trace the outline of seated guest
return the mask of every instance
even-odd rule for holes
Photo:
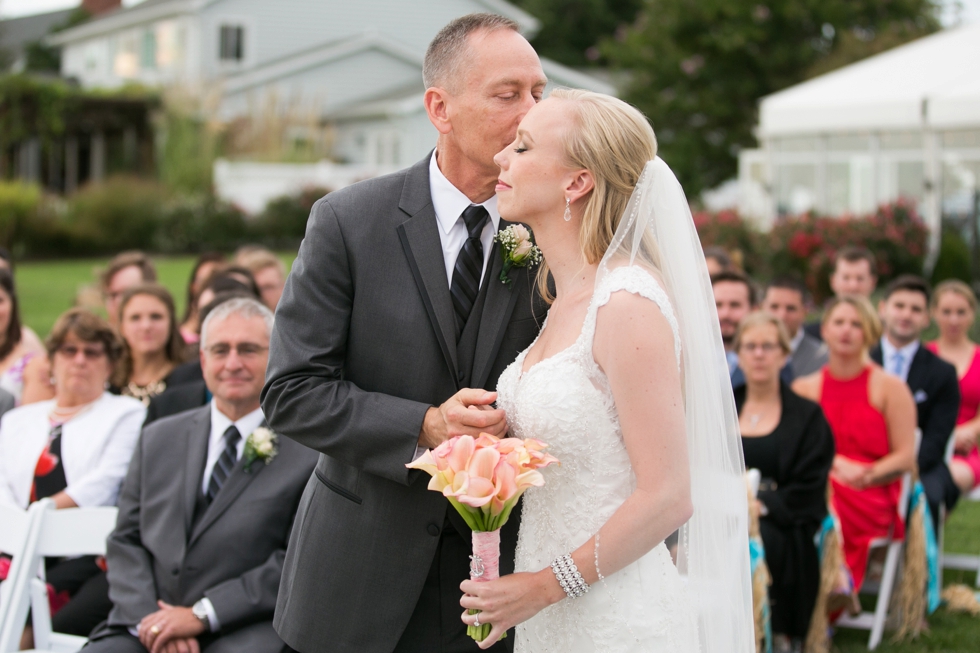
[[[959,280],[949,280],[939,284],[935,290],[932,301],[932,316],[939,328],[939,338],[926,347],[954,366],[959,380],[960,400],[955,428],[953,432],[955,453],[948,469],[959,491],[965,494],[980,485],[980,451],[977,446],[980,429],[980,349],[968,336],[975,319],[978,300],[971,287]]]
[[[739,324],[754,308],[757,302],[756,291],[754,284],[745,274],[734,270],[726,270],[711,276],[711,280],[721,332],[730,374],[734,374],[738,366],[738,356],[734,349],[734,340]]]
[[[168,290],[158,284],[144,284],[127,289],[120,303],[119,330],[124,346],[124,354],[113,381],[120,394],[133,397],[148,405],[151,398],[161,393],[173,382],[170,376],[176,367],[182,362],[185,344],[178,330],[173,300]]]
[[[185,312],[180,327],[180,332],[187,344],[196,344],[199,340],[200,319],[199,320],[197,299],[205,284],[216,270],[226,265],[226,256],[219,252],[207,252],[198,256],[192,269],[188,282]]]
[[[865,575],[870,542],[874,539],[891,535],[899,539],[904,538],[905,526],[898,513],[902,474],[915,471],[915,404],[910,391],[901,380],[885,372],[867,358],[868,346],[877,342],[881,332],[880,324],[869,302],[862,297],[845,296],[832,299],[824,314],[822,334],[829,351],[829,363],[819,372],[795,381],[792,389],[802,396],[820,404],[834,436],[836,452],[831,470],[832,504],[841,524],[844,558],[854,582],[855,591],[859,590]]]
[[[19,303],[11,272],[5,268],[0,268],[0,388],[11,394],[19,406],[27,388],[28,403],[53,397],[53,389],[49,383],[50,371],[46,363],[40,360],[31,365],[32,359],[45,359],[44,347],[34,332],[20,322]]]
[[[317,461],[317,453],[281,436],[277,440],[278,455],[253,460],[242,456],[251,437],[263,437],[265,420],[258,401],[267,365],[272,313],[255,299],[235,299],[222,304],[204,319],[200,355],[206,381],[214,398],[208,406],[162,419],[144,429],[120,495],[118,523],[107,544],[109,592],[113,605],[108,621],[93,632],[85,653],[177,651],[278,653],[286,648],[272,624],[285,550],[300,497]]]
[[[889,284],[879,305],[879,315],[883,322],[884,334],[879,344],[871,350],[871,358],[888,372],[906,382],[916,402],[917,422],[921,435],[917,461],[919,474],[932,513],[934,525],[938,528],[939,507],[941,503],[952,509],[958,497],[959,491],[945,462],[945,453],[956,422],[960,401],[959,386],[955,367],[920,345],[921,333],[930,325],[928,310],[931,286],[923,279],[912,275],[901,275]]]
[[[758,469],[762,477],[757,499],[760,505],[760,529],[772,582],[769,588],[771,607],[771,626],[776,639],[782,639],[787,651],[791,643],[801,645],[808,631],[820,583],[820,564],[813,540],[826,514],[826,485],[834,454],[834,438],[819,406],[795,394],[780,378],[779,374],[790,351],[790,341],[784,326],[776,316],[766,312],[755,312],[744,319],[740,326],[734,342],[747,383],[735,391],[746,469]]]
[[[286,268],[281,259],[268,249],[255,247],[236,255],[236,263],[249,270],[252,274],[258,287],[263,303],[274,312],[284,289],[287,274]]]
[[[57,508],[115,505],[145,414],[145,408],[135,399],[108,394],[104,389],[121,355],[121,345],[111,327],[102,319],[81,309],[71,309],[58,319],[47,341],[55,389],[55,399],[19,407],[6,414],[0,423],[0,501],[24,508],[38,499],[51,498]],[[55,632],[85,635],[108,614],[104,579],[94,556],[62,560],[47,560],[46,579],[59,599],[72,598],[52,616]]]
[[[202,406],[212,399],[204,380],[199,356],[197,360],[186,363],[173,371],[170,378],[180,378],[181,382],[173,384],[163,392],[150,400],[147,411],[145,426],[160,418]],[[219,293],[212,301],[200,310],[201,320],[206,319],[207,315],[221,304],[236,298],[255,298],[251,293],[241,291]]]
[[[830,287],[836,297],[851,295],[863,297],[869,300],[877,285],[877,260],[873,253],[865,247],[846,246],[837,252],[834,263],[834,268],[829,281]],[[816,338],[821,338],[822,322],[818,320],[807,324],[804,328],[808,334]]]
[[[139,251],[130,251],[119,254],[113,258],[102,273],[100,281],[104,304],[109,322],[113,327],[118,327],[119,304],[125,291],[129,288],[140,284],[156,282],[157,278],[155,266],[147,255]]]
[[[791,353],[789,360],[794,378],[809,375],[819,370],[826,364],[828,356],[825,346],[820,340],[806,333],[803,327],[806,311],[808,292],[803,283],[790,277],[782,277],[774,280],[767,286],[762,303],[762,308],[776,316],[782,321],[790,335]]]
[[[704,256],[709,275],[713,276],[719,273],[730,270],[735,269],[735,266],[729,254],[724,248],[713,246],[704,249]]]

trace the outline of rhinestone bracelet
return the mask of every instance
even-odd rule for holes
[[[555,559],[551,566],[552,570],[564,591],[569,598],[577,598],[582,596],[589,591],[590,587],[584,580],[570,554],[566,554]]]

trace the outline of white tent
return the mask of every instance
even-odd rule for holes
[[[832,215],[870,213],[880,203],[904,197],[916,200],[931,229],[934,254],[942,215],[967,210],[980,173],[980,23],[942,31],[762,98],[757,133],[761,148],[743,152],[740,158],[741,210],[765,226],[777,216],[811,210]]]

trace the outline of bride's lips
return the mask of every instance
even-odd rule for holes
[[[503,190],[508,190],[512,187],[501,180],[499,178],[495,187],[495,191],[499,193]]]

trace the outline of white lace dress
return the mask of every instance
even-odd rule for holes
[[[592,353],[597,311],[616,291],[626,290],[656,302],[675,333],[675,351],[679,362],[680,348],[675,316],[664,290],[648,272],[635,266],[610,271],[595,289],[580,336],[572,346],[522,372],[527,349],[500,375],[498,405],[506,410],[513,435],[541,439],[562,464],[543,469],[546,485],[525,492],[516,561],[516,571],[536,571],[549,566],[552,560],[585,544],[633,492],[636,482],[626,450],[608,380],[595,362]],[[514,653],[658,652],[669,653],[695,653],[698,649],[693,612],[682,581],[663,542],[640,559],[597,583],[582,598],[561,600],[518,627]]]

